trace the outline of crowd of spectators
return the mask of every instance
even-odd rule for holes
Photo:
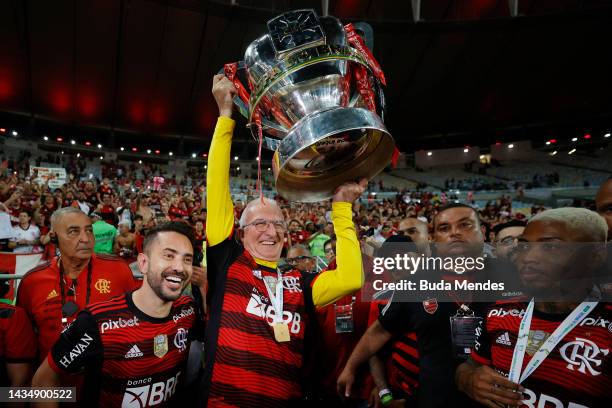
[[[77,207],[92,217],[97,238],[96,253],[114,253],[132,262],[140,247],[146,230],[164,221],[181,219],[194,227],[201,249],[206,222],[205,193],[205,167],[189,167],[182,178],[162,177],[160,167],[155,165],[127,165],[104,161],[100,163],[101,180],[86,174],[87,160],[82,158],[49,155],[32,158],[31,152],[22,152],[17,160],[4,160],[0,182],[0,209],[9,214],[12,226],[13,235],[0,241],[0,250],[22,253],[45,253],[51,257],[53,248],[49,243],[50,215],[58,208],[69,206]],[[399,223],[406,218],[417,218],[429,224],[441,206],[458,201],[458,197],[450,193],[440,192],[398,190],[385,187],[382,181],[369,182],[368,192],[355,207],[355,221],[362,245],[375,244],[398,233]],[[290,232],[285,246],[306,245],[313,255],[325,259],[324,243],[333,236],[330,201],[313,204],[291,203],[276,197],[281,206]],[[494,226],[524,215],[512,212],[511,197],[502,195],[498,200],[488,202],[479,212],[486,230],[488,239]],[[57,188],[50,188],[48,183],[37,182],[37,174],[28,175],[31,159],[32,165],[53,164],[66,168],[68,176],[65,184]],[[248,200],[257,194],[256,179],[247,172],[235,178],[237,189]],[[237,220],[246,203],[244,199],[237,199],[235,208]],[[376,198],[376,191],[395,192],[383,199]]]

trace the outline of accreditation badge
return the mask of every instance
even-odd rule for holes
[[[165,356],[168,351],[168,340],[167,335],[163,334],[155,336],[154,341],[154,355],[159,358],[161,358]]]
[[[334,304],[335,318],[335,329],[336,333],[352,333],[354,330],[353,303],[345,305],[338,305]]]
[[[465,359],[469,356],[475,344],[476,338],[476,330],[483,318],[472,315],[462,315],[458,313],[454,316],[450,317],[451,338],[455,357]]]

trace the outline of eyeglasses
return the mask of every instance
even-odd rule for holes
[[[253,226],[257,232],[263,232],[267,230],[270,223],[275,226],[274,227],[278,232],[282,232],[286,231],[287,227],[286,223],[284,221],[276,220],[272,221],[259,219],[243,226],[243,230],[250,226]]]

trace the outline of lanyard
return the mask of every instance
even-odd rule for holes
[[[583,320],[597,305],[598,301],[584,301],[570,313],[540,347],[530,360],[522,374],[521,373],[522,364],[524,359],[534,307],[534,299],[532,298],[521,321],[516,345],[514,351],[508,378],[511,381],[520,384],[524,381],[534,372],[561,340]]]
[[[275,290],[275,294],[271,287],[266,278],[271,278],[263,276],[263,281],[265,286],[273,308],[275,312],[274,321],[276,323],[283,323],[283,284],[282,275],[279,269],[277,269],[278,278],[277,278]]]
[[[60,279],[59,277],[61,300],[62,310],[62,314],[63,318],[73,315],[76,311],[71,313],[67,313],[64,309],[66,304],[65,285],[65,278],[63,265],[60,258],[58,262],[60,273]],[[88,264],[87,271],[87,280],[86,297],[86,301],[85,306],[89,305],[91,292],[92,268],[92,264],[93,260],[90,259]],[[76,304],[76,291],[74,291],[74,284],[73,286],[73,295],[75,299],[75,306]]]

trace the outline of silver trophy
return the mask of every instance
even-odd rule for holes
[[[267,22],[268,32],[248,45],[243,62],[225,65],[224,72],[239,90],[234,102],[247,120],[253,136],[267,148],[274,151],[273,166],[277,192],[290,201],[314,202],[329,199],[340,184],[362,178],[371,179],[390,163],[394,150],[394,143],[381,118],[385,107],[383,91],[384,75],[366,45],[371,38],[371,29],[367,24],[359,23],[343,26],[336,17],[319,17],[313,9],[286,12]],[[241,84],[246,81],[250,92]],[[358,34],[360,30],[366,41]]]

